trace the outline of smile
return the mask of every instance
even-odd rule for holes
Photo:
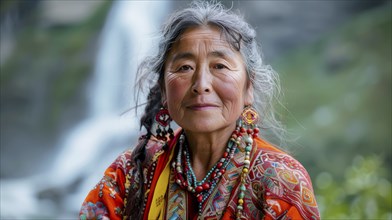
[[[193,104],[186,107],[193,110],[206,110],[214,108],[217,108],[218,106],[214,104],[210,104],[206,103],[207,104]]]

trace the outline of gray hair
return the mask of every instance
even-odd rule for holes
[[[164,83],[164,64],[168,54],[173,44],[180,35],[187,29],[191,27],[212,25],[220,28],[229,44],[236,50],[240,52],[245,63],[247,75],[254,89],[254,101],[253,106],[260,115],[259,126],[261,130],[260,133],[272,142],[281,141],[285,130],[275,116],[274,104],[278,99],[280,93],[279,78],[277,74],[270,66],[263,63],[262,57],[256,39],[256,31],[239,15],[225,8],[221,3],[212,2],[193,2],[189,8],[173,13],[164,25],[161,31],[161,38],[158,51],[156,55],[151,57],[147,57],[140,65],[138,69],[138,78],[139,91],[142,91],[146,83],[150,85],[149,95],[144,115],[141,120],[141,125],[145,127],[149,130],[151,128],[152,118],[161,105],[161,93]],[[280,145],[282,143],[275,143]]]

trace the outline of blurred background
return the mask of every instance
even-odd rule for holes
[[[88,191],[99,181],[106,167],[123,151],[134,144],[139,133],[138,114],[133,111],[122,114],[135,105],[135,72],[137,65],[144,56],[154,53],[159,26],[172,11],[187,5],[189,1],[98,1],[80,0],[76,1],[56,0],[1,0],[0,5],[1,18],[0,47],[1,88],[0,123],[1,138],[0,171],[1,219],[75,219],[81,204]],[[270,64],[280,74],[283,90],[282,105],[277,106],[288,131],[287,148],[307,169],[311,176],[322,219],[392,219],[392,203],[391,174],[392,167],[391,118],[391,38],[391,1],[223,1],[225,5],[239,11],[256,28],[266,63]]]

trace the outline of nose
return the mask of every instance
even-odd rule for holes
[[[204,68],[200,68],[199,70],[195,71],[193,78],[192,92],[195,94],[202,94],[211,92],[212,88],[212,76],[210,72],[208,67]]]

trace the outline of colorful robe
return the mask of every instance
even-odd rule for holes
[[[251,162],[249,172],[246,178],[246,188],[241,219],[320,219],[316,201],[314,196],[311,182],[307,172],[301,164],[291,156],[259,138],[255,138],[251,153]],[[122,153],[106,171],[103,178],[90,192],[83,203],[80,212],[80,219],[109,219],[114,220],[123,218],[124,200],[126,196],[126,190],[129,186],[138,187],[138,180],[134,175],[136,171],[131,162],[131,149]],[[239,189],[240,177],[244,159],[244,147],[239,147],[228,165],[224,174],[207,200],[203,203],[201,219],[235,219]],[[168,158],[171,151],[175,151],[177,137],[168,142],[167,149],[163,149],[165,143],[154,138],[150,139],[146,146],[146,158],[143,167],[146,179],[145,186],[151,185],[149,189],[146,188],[144,218],[148,218],[151,202],[156,185],[156,180],[166,163],[172,164]],[[197,219],[196,206],[189,205],[192,194],[180,188],[174,180],[173,172],[170,172],[168,187],[165,197],[166,210],[163,215],[165,219]],[[196,216],[189,217],[190,212]]]

